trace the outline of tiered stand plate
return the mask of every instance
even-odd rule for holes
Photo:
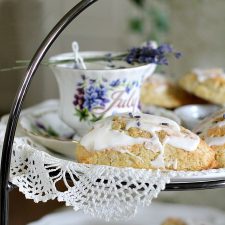
[[[44,40],[35,54],[30,63],[27,69],[25,77],[17,94],[13,103],[8,122],[2,151],[1,167],[0,176],[0,196],[1,200],[0,205],[0,225],[8,225],[8,198],[9,192],[12,187],[9,183],[9,177],[11,157],[12,151],[12,147],[15,135],[17,125],[23,103],[33,77],[44,56],[45,56],[48,50],[57,38],[66,27],[82,12],[98,0],[82,0],[65,15],[56,25],[50,32]],[[209,189],[210,188],[220,188],[225,186],[225,177],[218,180],[187,182],[183,183],[177,182],[172,182],[166,186],[166,190],[170,191],[179,190]]]

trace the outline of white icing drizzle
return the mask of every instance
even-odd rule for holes
[[[119,151],[123,153],[127,153],[127,151],[124,151],[124,147],[129,146],[136,144],[143,144],[148,149],[154,152],[159,152],[158,157],[150,163],[157,168],[165,168],[164,155],[164,146],[167,144],[177,148],[180,148],[186,151],[192,151],[196,150],[200,140],[198,136],[194,134],[189,131],[181,132],[180,126],[175,122],[169,119],[162,117],[145,114],[140,114],[135,117],[131,117],[126,114],[119,115],[126,120],[126,131],[130,128],[138,128],[145,131],[149,132],[151,134],[151,138],[144,138],[140,137],[136,138],[130,136],[123,131],[113,130],[112,127],[113,120],[113,116],[99,121],[95,124],[93,129],[81,139],[80,144],[84,146],[87,150],[94,151],[101,151],[107,149],[113,149]],[[167,135],[163,140],[160,140],[157,133],[160,131],[165,131]]]
[[[164,153],[164,151],[162,151],[157,157],[156,159],[151,161],[151,165],[156,168],[165,168]]]
[[[221,121],[220,120],[217,124],[218,127],[222,127],[225,126],[225,120]]]
[[[167,168],[168,167],[169,167],[173,166],[171,167],[176,170],[178,166],[178,161],[179,160],[175,159],[171,161],[166,163]]]
[[[174,147],[179,148],[180,148],[187,151],[191,151],[195,150],[199,143],[199,138],[194,134],[188,131],[185,133],[180,131],[180,126],[175,122],[167,118],[150,115],[142,114],[140,121],[140,125],[138,127],[136,121],[132,120],[127,123],[126,129],[128,129],[131,127],[137,127],[143,130],[147,131],[151,133],[152,137],[150,140],[153,146],[157,145],[158,149],[161,150],[163,149],[165,144],[168,144]],[[167,136],[167,138],[163,140],[163,143],[161,143],[156,133],[160,131],[163,130],[168,134],[171,136]]]
[[[120,146],[127,146],[137,144],[141,144],[147,141],[148,141],[148,139],[142,138],[135,138],[131,137],[128,135],[117,130],[113,130],[111,129],[112,125],[112,121],[106,120],[106,123],[100,124],[100,123],[91,131],[82,138],[80,142],[86,149],[91,150],[100,151],[108,148],[112,148],[119,149]]]
[[[176,148],[180,148],[187,151],[192,151],[196,150],[197,147],[199,143],[199,139],[195,137],[189,133],[189,135],[185,136],[186,135],[178,136],[171,136],[171,137],[167,139],[166,144],[168,144]]]
[[[223,136],[221,137],[208,137],[207,136],[206,141],[209,146],[217,146],[224,145],[225,143],[225,137]]]
[[[204,69],[206,70],[196,68],[196,69],[193,70],[194,74],[196,75],[199,82],[203,82],[208,79],[218,77],[223,77],[225,80],[225,74],[223,70],[219,68],[211,69]]]
[[[121,146],[119,147],[112,148],[113,150],[118,151],[124,154],[128,154],[139,159],[139,160],[143,162],[143,159],[140,157],[130,152],[126,147]]]
[[[223,109],[213,114],[209,117],[204,119],[193,131],[197,134],[199,133],[199,136],[204,139],[209,146],[217,146],[224,145],[225,143],[225,136],[216,136],[212,137],[208,136],[208,130],[211,129],[216,128],[220,129],[224,127],[225,127],[225,120],[223,115],[225,114],[225,109]],[[222,120],[217,122],[215,120],[218,118],[223,118]]]

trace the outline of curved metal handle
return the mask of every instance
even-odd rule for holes
[[[11,109],[4,139],[1,162],[0,179],[0,225],[8,225],[8,194],[9,190],[8,187],[10,168],[12,149],[16,129],[19,117],[24,100],[27,93],[33,77],[37,69],[48,50],[57,38],[66,27],[83,11],[98,0],[82,0],[67,13],[56,25],[50,32],[44,40],[36,52],[31,61],[27,69],[25,77],[21,85],[15,98]]]

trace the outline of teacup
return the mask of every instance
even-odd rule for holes
[[[144,80],[154,72],[156,65],[152,64],[137,66],[133,66],[123,61],[108,62],[100,61],[101,62],[90,63],[86,63],[87,69],[74,69],[74,63],[58,64],[51,66],[52,69],[56,77],[59,89],[60,97],[59,115],[64,122],[76,130],[79,135],[82,136],[91,129],[93,122],[106,117],[110,116],[114,114],[132,112],[137,112],[139,108],[140,88]],[[80,55],[85,58],[91,56],[104,56],[107,52],[84,52]],[[71,58],[73,57],[73,53],[66,53],[51,58],[51,60],[59,60]]]

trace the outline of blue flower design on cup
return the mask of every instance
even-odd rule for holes
[[[117,113],[122,113],[135,112],[139,110],[140,87],[145,79],[152,74],[157,64],[137,65],[130,65],[123,61],[115,61],[116,68],[107,67],[107,69],[99,63],[96,68],[92,68],[94,62],[86,65],[91,67],[85,70],[81,69],[74,69],[74,63],[68,64],[68,63],[56,65],[51,67],[56,77],[59,88],[60,96],[59,115],[62,120],[77,132],[81,136],[91,129],[93,122],[94,122]],[[99,52],[83,53],[87,55],[105,56],[105,53]],[[120,67],[126,65],[126,68],[121,69]],[[106,61],[104,65],[109,65]],[[62,59],[65,55],[60,56]]]
[[[129,94],[133,88],[139,87],[139,82],[135,80],[136,81],[128,82],[125,78],[122,83],[120,79],[116,79],[111,81],[107,84],[107,79],[103,78],[97,81],[93,79],[89,79],[82,74],[81,79],[77,84],[77,88],[74,97],[73,105],[75,106],[75,115],[79,117],[80,121],[85,120],[83,121],[89,120],[94,122],[104,117],[104,113],[97,115],[94,112],[95,109],[101,109],[105,112],[107,105],[111,100],[110,96],[114,93],[115,89],[116,88],[120,87],[121,91],[125,91],[125,93]]]

